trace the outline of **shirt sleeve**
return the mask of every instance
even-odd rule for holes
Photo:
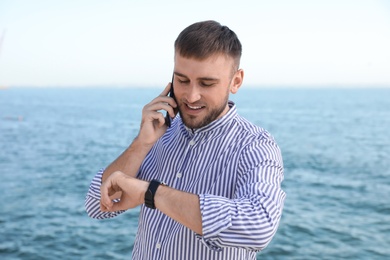
[[[116,217],[118,215],[126,211],[123,211],[125,210],[114,212],[104,212],[100,210],[100,197],[101,199],[100,189],[102,181],[102,177],[104,170],[105,169],[101,169],[94,177],[91,183],[87,194],[85,200],[85,208],[87,213],[89,217],[97,219],[103,219]]]
[[[207,194],[199,194],[202,220],[202,226],[203,236],[197,236],[208,248],[219,251],[223,247],[239,247],[251,250],[259,251],[265,248],[271,240],[277,230],[283,209],[285,194],[281,187],[281,183],[283,179],[283,166],[281,154],[279,149],[275,143],[271,141],[267,141],[250,145],[242,155],[240,160],[238,173],[239,177],[235,193],[232,199],[215,195]]]

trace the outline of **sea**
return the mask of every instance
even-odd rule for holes
[[[89,219],[84,208],[84,201],[90,182],[97,171],[110,163],[129,145],[138,132],[142,107],[163,91],[159,88],[86,87],[82,88],[11,88],[0,90],[0,259],[130,259],[137,227],[139,208],[132,209],[114,219],[104,220]],[[390,259],[390,88],[375,88],[369,86],[360,88],[324,87],[293,87],[243,88],[230,98],[237,104],[238,113],[256,124],[265,128],[274,136],[282,151],[285,170],[282,186],[287,195],[279,228],[271,243],[256,256],[261,259]]]

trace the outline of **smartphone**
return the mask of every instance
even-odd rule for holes
[[[174,95],[173,84],[174,78],[174,74],[172,75],[171,86],[168,96],[173,98],[175,99]],[[165,123],[169,128],[171,125],[171,120],[172,120],[168,112],[167,111],[165,118]]]

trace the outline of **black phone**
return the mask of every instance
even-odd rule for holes
[[[173,84],[174,79],[174,75],[172,75],[172,78],[170,90],[168,96],[173,98],[175,99],[174,95]],[[171,120],[172,120],[168,112],[167,111],[165,118],[165,123],[169,128],[171,125]]]

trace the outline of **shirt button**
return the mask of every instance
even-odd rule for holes
[[[195,143],[194,139],[193,141],[192,139],[189,143],[190,146],[193,146]]]
[[[182,173],[178,172],[180,173],[177,173],[177,178],[181,178],[182,177]]]
[[[160,249],[161,248],[161,244],[159,243],[156,244],[156,249]]]

